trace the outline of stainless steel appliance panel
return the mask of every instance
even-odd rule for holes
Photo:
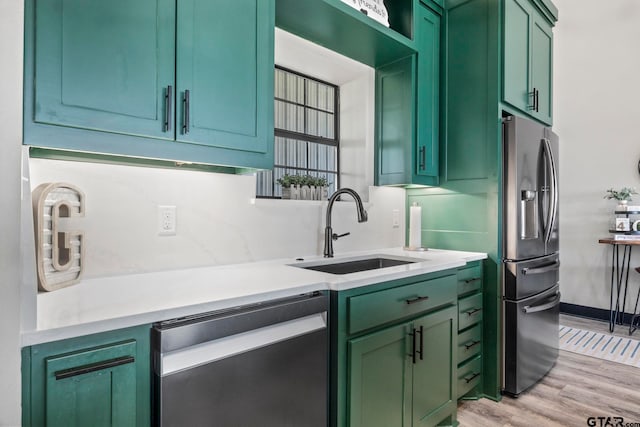
[[[161,426],[174,426],[207,427],[211,426],[230,427],[297,427],[302,426],[327,427],[327,368],[326,329],[204,365],[170,374],[163,378],[161,384]]]
[[[557,238],[558,177],[557,163],[558,153],[558,138],[550,129],[530,120],[512,116],[504,120],[504,211],[504,237],[505,241],[504,258],[512,260],[520,260],[542,256],[556,252],[558,248]]]
[[[539,295],[518,301],[504,301],[505,368],[504,377],[504,392],[511,395],[516,396],[533,385],[545,375],[554,365],[559,353],[559,337],[558,330],[560,294],[558,285]]]
[[[559,273],[560,263],[558,254],[554,254],[530,260],[503,263],[503,295],[505,299],[512,300],[519,300],[533,296],[559,284]]]
[[[285,427],[292,426],[326,427],[328,419],[328,346],[327,318],[328,296],[323,291],[310,294],[216,312],[159,322],[152,329],[154,397],[153,424],[157,426]]]

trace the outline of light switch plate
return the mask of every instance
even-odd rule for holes
[[[399,211],[398,209],[394,209],[392,212],[392,227],[395,228],[399,228],[400,224],[400,216]]]

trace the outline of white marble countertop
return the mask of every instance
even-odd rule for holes
[[[37,329],[22,332],[22,345],[25,346],[154,322],[194,314],[321,290],[343,290],[463,266],[468,262],[487,258],[486,254],[432,249],[424,252],[404,251],[401,247],[341,254],[332,259],[326,259],[319,256],[305,257],[303,261],[284,259],[220,266],[196,268],[82,280],[78,284],[52,292],[37,294]],[[352,260],[377,255],[420,259],[418,262],[380,269],[341,275],[337,275],[294,267],[295,264],[318,264]]]

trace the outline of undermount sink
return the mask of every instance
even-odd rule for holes
[[[413,260],[411,259],[390,258],[386,257],[376,256],[376,257],[361,259],[346,261],[339,261],[331,263],[326,263],[311,265],[293,265],[300,268],[335,274],[346,274],[397,266],[423,261],[418,259]]]

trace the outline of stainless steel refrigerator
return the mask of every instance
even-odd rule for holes
[[[509,115],[503,122],[503,246],[502,250],[503,322],[503,392],[515,397],[539,381],[553,366],[558,356],[559,340],[558,331],[560,296],[559,283],[558,176],[558,137],[550,129],[530,120]]]

